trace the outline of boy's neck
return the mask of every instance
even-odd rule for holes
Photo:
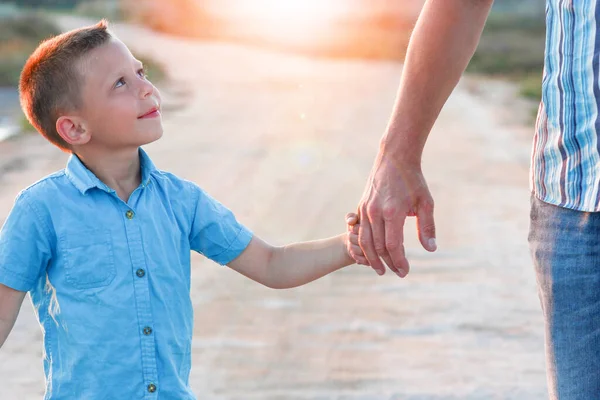
[[[131,150],[127,149],[119,152],[115,151],[98,153],[90,151],[78,151],[77,156],[92,173],[106,185],[116,191],[118,196],[125,202],[127,202],[131,194],[141,183],[141,173],[139,153],[139,149]]]

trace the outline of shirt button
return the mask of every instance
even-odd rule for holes
[[[144,335],[150,335],[152,333],[152,329],[151,328],[147,326],[148,327],[144,327],[143,330]]]
[[[125,215],[126,215],[127,219],[132,220],[134,216],[134,212],[132,210],[128,210]]]
[[[152,383],[147,386],[147,388],[148,392],[153,393],[156,391],[157,387]]]
[[[136,275],[140,278],[141,278],[145,276],[145,272],[144,269],[139,269],[136,271]]]

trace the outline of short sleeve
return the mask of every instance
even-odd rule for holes
[[[44,226],[44,222],[27,196],[22,193],[17,199],[4,224],[0,231],[0,283],[19,291],[28,291],[32,289],[39,277],[46,269],[52,254],[50,243],[49,233]]]
[[[190,239],[190,248],[193,250],[222,265],[227,264],[236,258],[248,245],[253,236],[251,231],[237,221],[234,215],[231,211],[200,188],[194,185],[194,189],[196,196],[195,212],[191,226]]]

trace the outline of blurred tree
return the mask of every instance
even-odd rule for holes
[[[514,15],[522,17],[536,17],[543,16],[545,12],[545,0],[496,0],[492,9],[492,14],[497,14]]]
[[[60,33],[60,29],[48,16],[41,13],[19,13],[16,9],[5,14],[0,14],[0,87],[5,86],[17,86],[21,70],[25,62],[29,55],[37,46],[42,40]]]
[[[53,8],[66,9],[73,8],[79,3],[84,0],[15,0],[12,2],[19,6],[31,8],[37,8],[41,7],[48,8]]]

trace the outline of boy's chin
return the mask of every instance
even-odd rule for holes
[[[142,143],[138,144],[141,146],[152,143],[158,140],[163,136],[163,131],[161,126],[161,129],[156,131],[156,132],[149,133],[148,135],[143,137]]]

